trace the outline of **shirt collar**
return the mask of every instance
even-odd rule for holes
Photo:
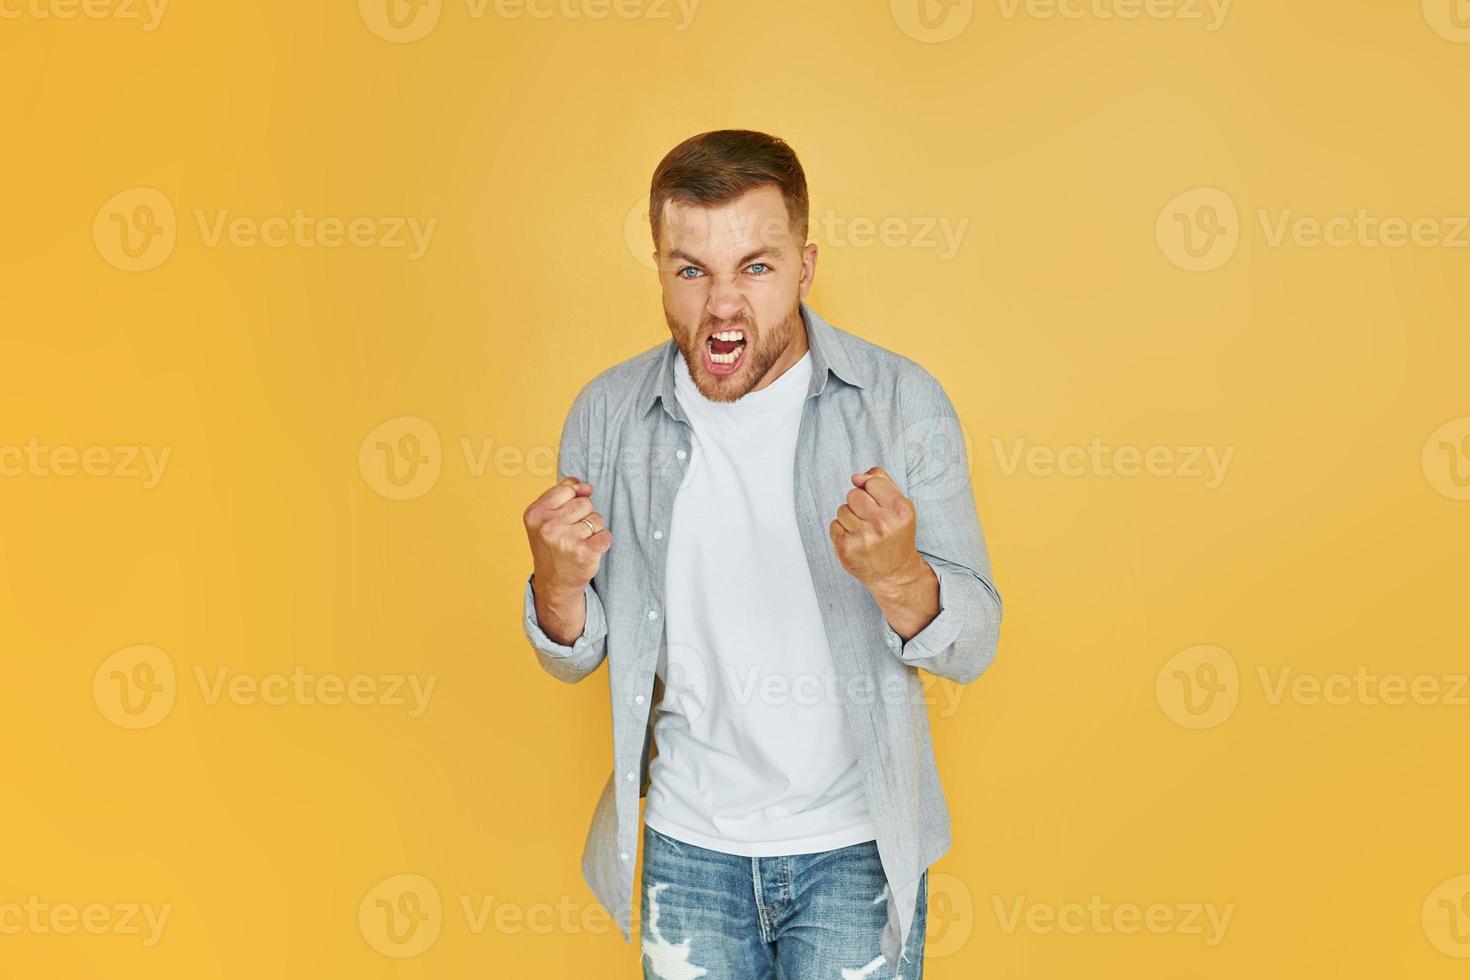
[[[808,345],[811,355],[812,373],[807,397],[819,394],[825,389],[829,371],[840,380],[859,388],[864,387],[863,378],[854,365],[836,330],[803,301],[799,307],[806,328]],[[640,413],[646,414],[655,401],[662,400],[665,411],[673,418],[684,421],[683,412],[678,406],[674,391],[674,358],[682,356],[672,336],[664,343],[656,360],[656,372],[645,381],[639,400]]]

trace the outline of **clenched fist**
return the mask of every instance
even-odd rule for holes
[[[871,590],[893,584],[911,575],[922,560],[916,548],[916,517],[914,504],[904,497],[896,484],[880,466],[852,476],[854,486],[829,527],[829,534],[838,560],[846,570]]]
[[[591,499],[593,486],[569,475],[541,494],[525,511],[524,519],[534,563],[532,586],[540,627],[555,641],[568,644],[582,633],[585,622],[585,607],[581,594],[599,569],[602,556],[611,547],[612,533],[605,528],[602,516],[594,511]]]

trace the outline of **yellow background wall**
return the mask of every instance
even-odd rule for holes
[[[820,261],[812,303],[829,321],[925,363],[945,384],[967,427],[977,501],[1007,612],[996,666],[972,687],[935,686],[932,711],[956,844],[934,871],[927,977],[1461,976],[1470,947],[1465,597],[1470,536],[1469,213],[1470,6],[1460,0],[1244,2],[1094,0],[885,3],[599,0],[434,0],[256,4],[0,0],[4,141],[0,252],[0,596],[5,683],[0,685],[0,973],[10,978],[636,976],[639,956],[592,903],[577,861],[591,807],[610,766],[606,671],[570,688],[542,674],[520,630],[524,506],[549,483],[564,410],[591,375],[666,338],[640,210],[652,166],[678,139],[712,127],[760,128],[789,138],[808,167]]]

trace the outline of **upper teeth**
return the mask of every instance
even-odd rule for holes
[[[712,336],[723,341],[734,341],[743,340],[743,332],[739,331],[723,331],[714,333]]]

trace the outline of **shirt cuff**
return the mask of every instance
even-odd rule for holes
[[[579,658],[595,649],[606,635],[607,631],[604,610],[590,582],[584,589],[586,620],[582,634],[569,645],[558,643],[548,637],[539,624],[532,585],[533,573],[528,575],[525,585],[524,614],[524,629],[533,646],[552,658],[571,659]]]
[[[948,579],[949,574],[942,566],[926,561],[935,572],[939,585],[939,597],[940,611],[924,628],[905,642],[883,617],[883,635],[889,649],[903,662],[921,665],[923,660],[942,654],[952,646],[960,634],[962,623],[962,610],[951,609]]]

